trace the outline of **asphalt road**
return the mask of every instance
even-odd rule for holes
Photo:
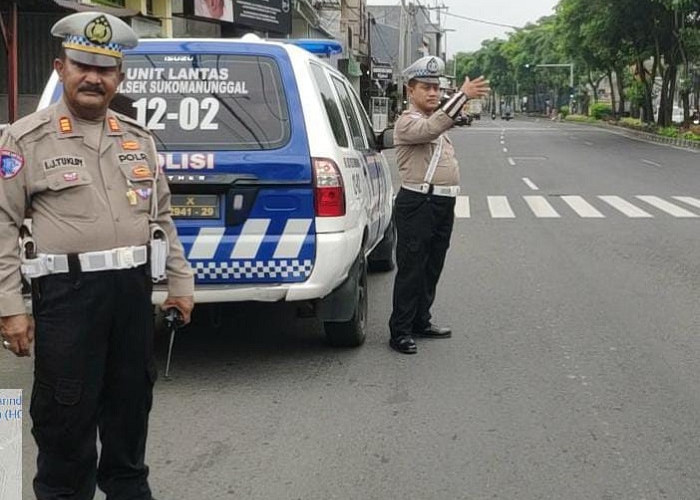
[[[700,154],[636,141],[603,130],[551,122],[516,120],[508,123],[487,119],[451,133],[462,165],[462,190],[451,248],[433,312],[438,322],[455,328],[452,340],[420,341],[417,356],[402,356],[389,349],[386,323],[390,312],[392,274],[370,275],[369,339],[361,349],[338,350],[325,346],[319,324],[313,319],[297,319],[294,307],[245,304],[234,307],[217,328],[195,326],[183,332],[176,343],[172,378],[157,383],[148,449],[154,495],[160,499],[570,499],[700,499],[700,306]],[[1,357],[1,386],[24,388],[27,402],[31,384],[31,362]],[[24,496],[29,499],[35,449],[25,417]],[[167,345],[161,341],[158,351],[161,372]]]

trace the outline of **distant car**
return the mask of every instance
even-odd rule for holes
[[[148,39],[126,53],[124,64],[125,79],[115,102],[120,112],[130,115],[153,132],[157,146],[158,160],[172,191],[172,214],[187,257],[195,273],[195,303],[221,303],[248,301],[298,303],[324,323],[325,334],[332,345],[357,347],[365,341],[368,300],[367,268],[389,271],[394,267],[395,232],[392,220],[393,190],[389,166],[381,150],[389,146],[394,134],[376,133],[352,85],[340,72],[313,53],[328,54],[343,47],[333,41],[265,41],[251,34],[239,39]],[[39,106],[47,106],[61,96],[60,82],[54,73]],[[163,285],[155,285],[154,302],[161,303],[166,293]],[[134,156],[128,150],[119,156]]]

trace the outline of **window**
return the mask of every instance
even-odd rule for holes
[[[348,123],[352,138],[354,149],[366,149],[360,124],[357,117],[357,113],[354,110],[349,92],[343,81],[336,77],[332,77],[334,85],[338,93],[345,117]]]
[[[333,132],[337,145],[341,147],[348,147],[348,139],[342,119],[340,111],[331,87],[327,79],[326,74],[323,68],[317,64],[310,63],[311,70],[322,98],[326,112],[327,118]]]
[[[351,96],[360,117],[361,122],[365,132],[368,144],[370,149],[376,149],[376,141],[375,134],[373,128],[365,111],[356,93],[351,88]]]
[[[133,117],[152,131],[160,150],[210,151],[215,150],[266,150],[280,148],[289,141],[291,130],[286,98],[277,63],[270,57],[242,55],[190,54],[173,54],[133,55],[127,57],[124,64],[125,79],[120,86],[112,106],[115,110]]]

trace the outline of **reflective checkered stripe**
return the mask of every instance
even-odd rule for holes
[[[313,219],[292,218],[284,219],[250,218],[240,227],[233,228],[221,227],[205,227],[197,228],[189,234],[185,231],[180,231],[180,238],[183,243],[187,257],[196,273],[196,283],[256,283],[303,282],[310,276],[315,258],[315,231]]]
[[[220,279],[227,280],[232,279],[239,280],[244,279],[257,281],[271,279],[277,280],[290,278],[298,280],[304,280],[310,275],[313,268],[313,262],[309,260],[300,261],[296,260],[273,260],[269,261],[233,261],[229,263],[203,262],[196,262],[194,268],[197,278],[201,280],[216,280]]]

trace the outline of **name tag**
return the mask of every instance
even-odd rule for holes
[[[44,159],[43,165],[44,171],[49,171],[58,168],[67,167],[76,168],[80,168],[85,166],[83,157],[73,156],[68,155],[64,156],[60,156],[45,160]]]

